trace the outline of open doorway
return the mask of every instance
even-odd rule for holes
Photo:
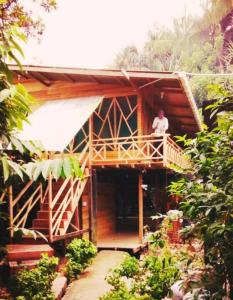
[[[138,182],[137,184],[138,172],[135,170],[105,170],[101,171],[98,171],[97,176],[97,227],[97,245],[101,248],[133,248],[137,247],[139,243],[138,236]]]
[[[141,171],[124,169],[116,170],[102,170],[97,172],[97,210],[96,214],[97,226],[97,245],[101,245],[105,248],[110,245],[114,248],[122,245],[118,248],[129,248],[130,245],[137,245],[140,243],[139,238],[139,175]],[[168,197],[166,192],[167,176],[166,170],[152,170],[143,172],[143,184],[148,188],[142,189],[143,201],[143,226],[147,226],[148,230],[155,230],[158,224],[150,218],[157,213],[165,213],[167,205]]]

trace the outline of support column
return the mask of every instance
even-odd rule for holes
[[[97,242],[97,177],[96,170],[91,167],[90,170],[89,189],[89,225],[90,227],[89,238],[95,245]]]
[[[143,241],[143,191],[142,187],[143,181],[143,177],[142,173],[139,173],[138,178],[138,198],[139,216],[139,243],[142,243]]]
[[[52,187],[52,177],[53,176],[49,175],[48,180],[48,207],[49,213],[48,217],[49,223],[49,242],[52,243],[53,241],[52,224],[52,205],[53,197],[52,192],[53,194]]]
[[[12,241],[14,233],[13,224],[14,226],[13,221],[14,216],[13,211],[13,189],[12,185],[8,188],[9,202],[9,217],[10,237]]]
[[[142,136],[143,132],[142,117],[142,98],[141,94],[138,94],[137,99],[137,122],[138,136]]]
[[[89,118],[89,166],[91,169],[93,154],[93,113]]]

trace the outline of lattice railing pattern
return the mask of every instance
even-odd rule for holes
[[[172,164],[176,165],[182,168],[187,168],[189,165],[190,167],[188,159],[184,155],[183,151],[168,135],[158,136],[149,135],[147,136],[141,136],[121,138],[99,139],[93,141],[92,150],[92,161],[93,165],[103,164],[161,164],[165,167]]]

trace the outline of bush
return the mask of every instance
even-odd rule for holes
[[[46,254],[44,254],[38,264],[37,267],[31,270],[26,269],[19,271],[15,279],[15,289],[14,293],[17,300],[54,300],[55,297],[51,289],[53,280],[56,278],[56,273],[55,271],[58,264],[58,258],[54,257],[50,257]]]
[[[151,255],[147,255],[140,261],[133,257],[127,257],[120,266],[109,273],[106,279],[108,283],[113,287],[109,292],[102,296],[101,300],[119,299],[128,300],[149,300],[155,299],[157,300],[162,299],[170,293],[170,288],[175,281],[179,278],[179,269],[176,260],[167,248],[163,248],[158,256]]]
[[[67,247],[67,251],[66,256],[68,258],[67,267],[66,265],[67,271],[67,275],[69,279],[75,278],[88,266],[89,266],[92,261],[92,259],[96,256],[97,252],[97,250],[93,243],[88,240],[84,239],[79,239],[75,238]]]

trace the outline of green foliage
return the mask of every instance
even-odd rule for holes
[[[11,175],[18,175],[23,181],[25,174],[29,178],[35,180],[35,181],[41,177],[46,180],[50,174],[57,180],[59,178],[68,178],[73,176],[81,179],[85,178],[83,172],[80,166],[79,160],[76,157],[72,156],[64,158],[48,159],[48,160],[36,158],[38,159],[25,163],[22,161],[14,161],[8,158],[7,154],[3,154],[1,159],[3,168],[4,183],[8,180]],[[34,148],[34,143],[31,141],[31,150],[33,146]]]
[[[12,62],[18,66],[23,72],[20,60],[24,56],[21,45],[26,42],[28,35],[41,34],[43,25],[40,19],[34,16],[29,8],[20,1],[4,0],[0,2],[0,7],[2,19],[0,26],[0,143],[4,150],[10,143],[12,148],[17,150],[21,153],[27,153],[32,156],[41,154],[41,149],[38,143],[30,141],[19,141],[16,137],[17,132],[21,130],[24,122],[27,122],[27,117],[31,110],[30,109],[33,99],[22,84],[15,85],[12,81],[13,77],[7,63]],[[17,174],[22,180],[24,171],[20,162],[13,159],[7,154],[0,153],[0,159],[5,182],[10,175]],[[48,11],[56,7],[56,0],[46,0],[44,1],[32,1],[38,7]]]
[[[180,206],[186,217],[193,221],[193,226],[187,230],[191,235],[202,239],[204,243],[205,253],[205,262],[213,268],[213,273],[218,283],[214,284],[215,289],[217,284],[219,294],[224,295],[223,284],[229,282],[230,290],[230,298],[233,298],[233,255],[232,251],[233,241],[233,163],[233,151],[232,147],[233,135],[233,119],[230,117],[225,119],[221,126],[211,131],[206,130],[198,133],[195,139],[186,141],[186,151],[193,162],[192,175],[188,174],[178,181],[172,184],[172,190],[176,190],[184,199]],[[227,93],[220,88],[215,87],[213,92],[219,91],[220,105],[224,102],[230,103],[233,100],[225,99]],[[211,108],[216,110],[216,104]]]
[[[41,260],[39,262],[37,267],[31,270],[26,269],[22,270],[16,275],[15,282],[15,291],[14,291],[17,300],[42,300],[40,299],[49,300],[54,300],[55,297],[51,289],[53,280],[56,278],[56,273],[55,271],[58,264],[58,258],[54,257],[48,257],[48,255],[43,255]]]
[[[220,30],[220,20],[232,8],[232,4],[230,0],[224,1],[225,5],[222,0],[216,1],[207,0],[205,5],[203,5],[203,15],[199,17],[185,14],[178,19],[174,19],[172,28],[167,28],[156,25],[149,31],[147,39],[141,51],[134,46],[126,46],[116,57],[114,63],[114,67],[127,69],[131,70],[136,69],[162,71],[184,71],[190,73],[218,73],[227,72],[232,73],[233,45],[228,31]],[[232,81],[231,77],[221,76],[194,76],[190,75],[190,82],[194,97],[198,105],[201,106],[203,100],[212,99],[208,92],[208,84],[220,84],[224,87],[232,85]],[[230,27],[231,17],[229,17],[229,27]]]
[[[96,255],[97,254],[97,250],[93,243],[86,239],[80,239],[76,238],[68,245],[66,250],[67,250],[66,256],[68,260],[66,268],[67,270],[67,275],[69,279],[72,279],[77,277],[85,268],[91,264],[92,260]]]
[[[115,299],[127,299],[125,300],[148,299],[162,299],[170,293],[170,288],[175,281],[179,278],[179,271],[176,260],[168,249],[165,247],[160,250],[159,255],[147,255],[140,261],[133,257],[127,257],[120,266],[109,273],[106,279],[107,281],[112,287],[110,291],[101,297],[102,300]]]

